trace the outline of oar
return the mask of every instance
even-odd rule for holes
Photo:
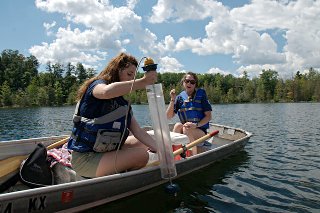
[[[0,161],[0,178],[5,176],[18,169],[20,166],[23,160],[24,160],[30,155],[19,155],[21,156],[16,156],[5,159]],[[52,149],[64,144],[65,143],[66,143],[69,138],[70,137],[67,137],[48,146],[47,149]]]
[[[213,131],[202,137],[190,143],[185,146],[187,150],[188,149],[189,149],[197,145],[198,144],[199,144],[210,138],[219,133],[219,132],[220,131],[216,130],[214,131]],[[184,152],[184,148],[180,148],[176,150],[173,153],[174,157],[175,156],[179,155]],[[154,166],[159,164],[159,161],[154,161],[156,162],[153,162],[147,165],[148,167],[150,166]]]

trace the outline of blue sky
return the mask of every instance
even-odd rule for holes
[[[197,73],[211,73],[232,74],[239,77],[245,69],[251,76],[256,76],[264,69],[274,69],[283,77],[291,77],[298,70],[303,71],[311,67],[320,69],[320,1],[308,0],[255,0],[251,1],[243,0],[220,1],[206,0],[129,0],[125,1],[63,0],[46,1],[2,0],[0,4],[0,51],[7,49],[17,50],[27,56],[34,54],[43,65],[48,61],[55,63],[80,62],[87,66],[94,67],[99,73],[109,60],[121,51],[125,51],[135,56],[139,59],[144,56],[152,57],[159,65],[159,72],[178,72],[193,71]]]

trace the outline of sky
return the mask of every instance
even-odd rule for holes
[[[294,1],[284,0],[228,0],[224,1],[204,0],[121,0],[110,1],[104,0],[0,0],[0,52],[6,49],[17,50],[25,56],[34,55],[44,67],[47,62],[64,64],[70,62],[75,64],[79,62],[88,67],[93,67],[99,73],[107,64],[109,60],[121,52],[126,52],[136,57],[139,62],[144,57],[151,57],[158,65],[158,72],[184,72],[232,74],[237,77],[242,75],[245,70],[252,77],[259,76],[262,70],[272,69],[277,71],[280,77],[292,77],[297,71],[304,72],[311,67],[320,69],[320,0],[298,0]]]

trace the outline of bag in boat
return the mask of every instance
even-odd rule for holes
[[[47,150],[45,146],[43,144],[39,143],[35,149],[29,156],[21,165],[20,170],[20,178],[23,183],[31,187],[40,187],[44,186],[53,185],[53,174],[50,167],[50,163],[47,160]]]

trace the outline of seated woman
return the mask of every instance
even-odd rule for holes
[[[134,80],[138,63],[134,57],[124,53],[121,53],[110,61],[104,70],[97,76],[86,81],[78,91],[78,102],[73,120],[74,125],[71,136],[68,142],[68,149],[73,150],[72,155],[72,166],[78,175],[89,178],[103,176],[125,171],[137,169],[144,167],[148,161],[149,155],[147,151],[149,149],[156,152],[157,148],[156,142],[141,128],[133,115],[131,107],[122,95],[129,94],[132,90],[145,89],[146,85],[154,84],[157,79],[157,74],[155,70],[146,72],[142,78]],[[132,135],[128,136],[130,131]]]
[[[170,95],[171,99],[168,107],[166,113],[168,119],[172,119],[177,112],[181,123],[176,123],[173,130],[175,132],[186,134],[191,142],[207,134],[207,130],[209,127],[209,121],[212,119],[211,114],[212,108],[207,98],[205,90],[200,88],[197,88],[198,84],[198,79],[195,73],[191,72],[187,72],[180,81],[184,89],[177,97],[174,89],[170,91]],[[197,149],[196,146],[193,150],[193,154],[197,154]]]

